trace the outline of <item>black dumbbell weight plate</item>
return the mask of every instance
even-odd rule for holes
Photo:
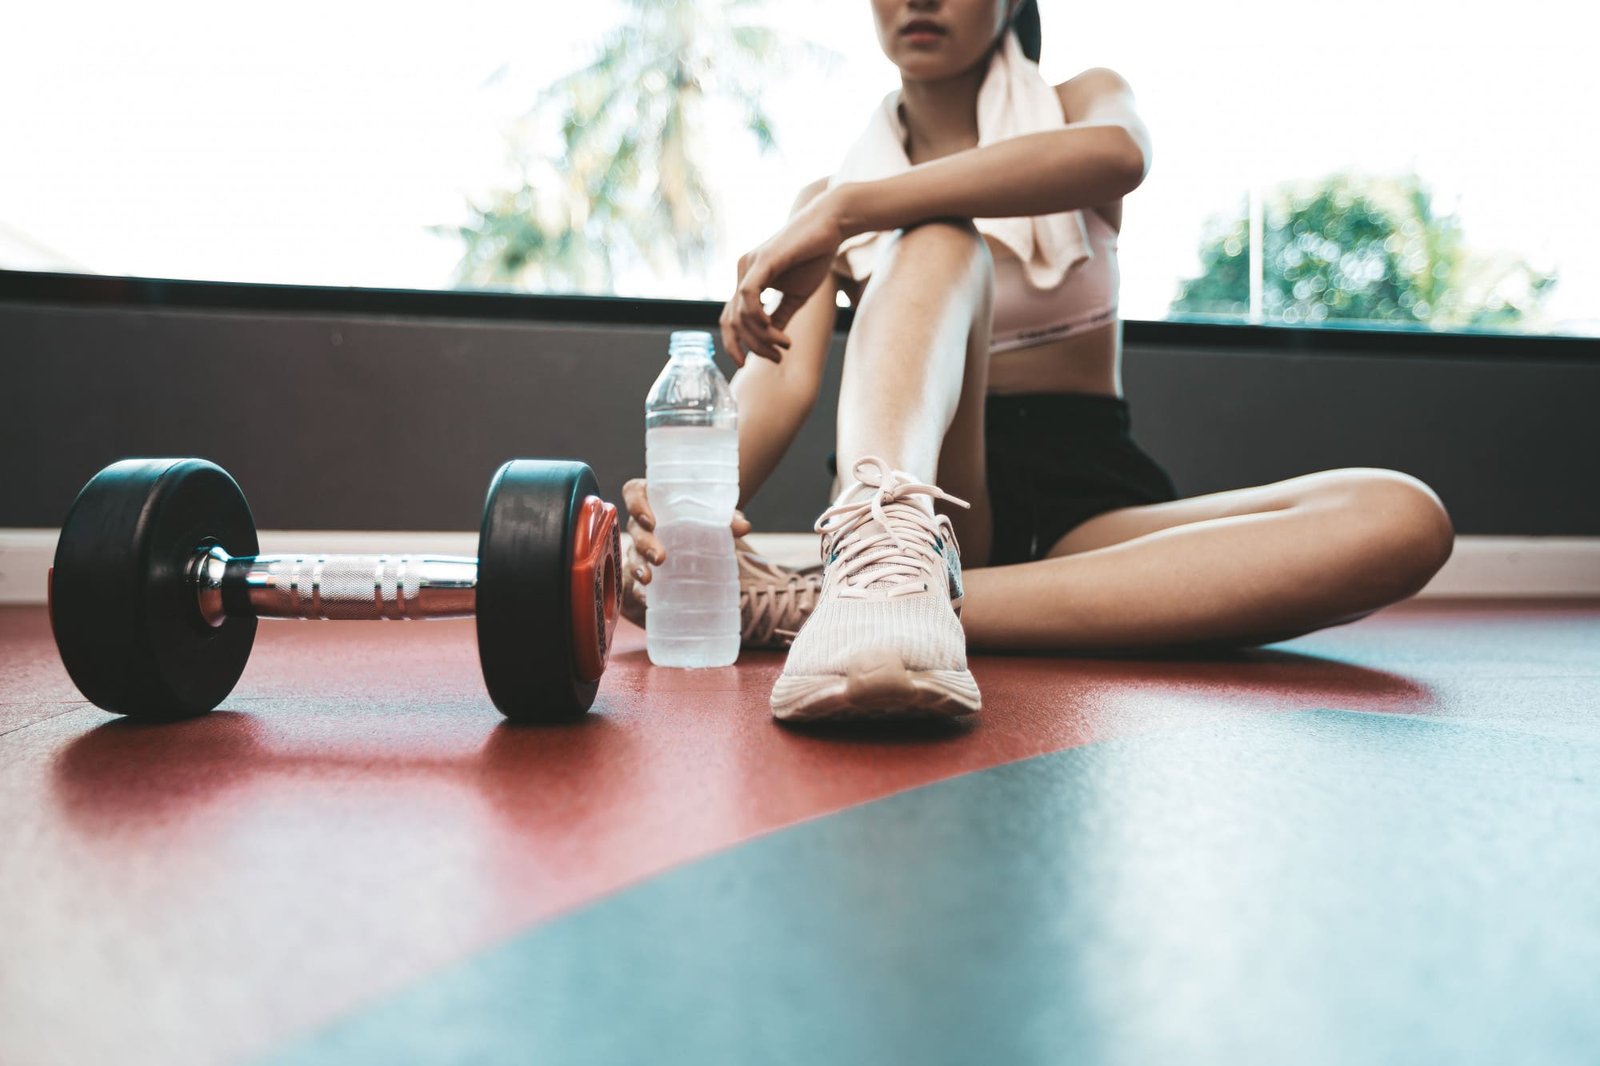
[[[476,618],[479,653],[486,686],[496,707],[511,720],[534,722],[568,721],[585,713],[593,702],[599,682],[580,680],[575,662],[572,596],[572,540],[585,497],[598,494],[598,482],[584,463],[525,459],[508,462],[496,473],[489,490],[480,534]]]
[[[226,698],[243,671],[253,643],[257,621],[252,617],[231,617],[215,629],[202,619],[188,570],[200,546],[216,543],[231,555],[257,555],[257,535],[249,507],[238,485],[218,466],[200,459],[133,459],[115,463],[99,473],[81,490],[62,527],[51,577],[51,623],[60,654],[73,681],[88,699],[107,711],[146,718],[177,718],[208,712]]]

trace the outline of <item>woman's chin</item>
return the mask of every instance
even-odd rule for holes
[[[893,59],[904,81],[936,81],[949,79],[963,72],[963,65],[953,61],[949,54],[921,52],[908,54],[904,51]]]
[[[967,72],[974,63],[984,58],[982,53],[975,56],[961,54],[952,41],[946,38],[940,38],[929,44],[914,45],[909,42],[898,42],[887,56],[900,71],[903,79],[909,81],[938,81],[952,78]]]

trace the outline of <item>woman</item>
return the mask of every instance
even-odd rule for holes
[[[803,190],[785,227],[740,261],[737,289],[721,316],[722,341],[737,365],[742,498],[749,499],[776,465],[816,400],[841,290],[857,310],[846,348],[837,424],[838,471],[853,478],[818,521],[826,566],[820,574],[794,574],[744,557],[746,619],[761,630],[799,629],[771,702],[778,718],[817,719],[912,713],[958,716],[977,711],[981,697],[967,669],[966,644],[989,650],[1078,652],[1160,647],[1260,645],[1355,620],[1417,592],[1450,556],[1453,527],[1436,494],[1410,475],[1382,469],[1332,469],[1262,486],[1179,499],[1164,471],[1133,442],[1120,385],[1115,246],[1124,196],[1142,184],[1152,151],[1127,83],[1113,71],[1096,67],[1052,88],[1038,75],[1039,22],[1034,0],[872,0],[880,43],[903,77],[835,176]],[[663,558],[641,480],[625,489],[639,585]],[[769,314],[760,298],[769,288],[782,294]]]

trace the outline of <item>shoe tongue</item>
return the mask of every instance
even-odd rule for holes
[[[914,579],[907,575],[905,567],[891,562],[877,562],[855,571],[851,579],[852,586],[859,591],[887,591],[901,586]],[[889,535],[889,530],[877,518],[868,518],[854,534],[855,538],[872,539]],[[926,533],[908,518],[896,530],[901,540],[911,544],[926,539]],[[886,512],[891,517],[899,507],[921,510],[907,500],[883,505]],[[882,546],[893,547],[893,542],[885,539]]]

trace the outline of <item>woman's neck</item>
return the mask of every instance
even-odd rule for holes
[[[979,136],[976,111],[978,93],[989,67],[989,57],[985,58],[970,69],[954,77],[935,81],[903,81],[900,97],[901,118],[906,127],[908,159],[914,164],[926,162],[977,146]]]

